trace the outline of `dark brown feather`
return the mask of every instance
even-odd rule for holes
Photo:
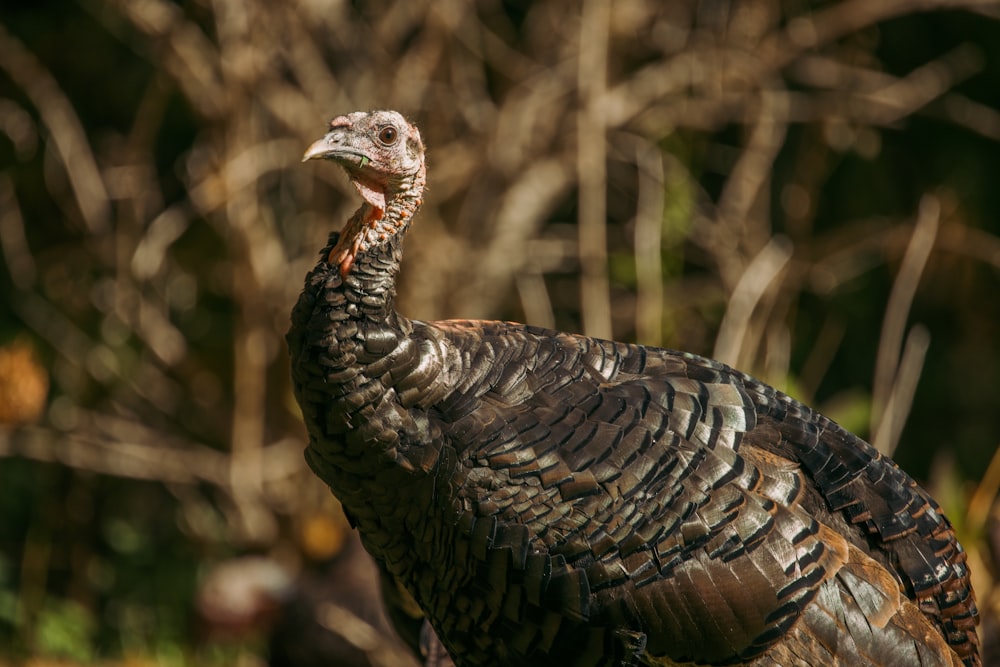
[[[288,338],[297,395],[310,433],[309,464],[331,487],[355,520],[366,547],[390,576],[412,594],[457,665],[671,665],[681,663],[767,665],[978,665],[977,614],[963,550],[937,504],[903,472],[869,445],[788,396],[722,364],[684,353],[596,340],[512,323],[460,321],[427,323],[405,319],[393,310],[394,279],[401,253],[401,232],[359,253],[348,273],[323,259],[307,279]],[[358,116],[359,133],[375,121]]]

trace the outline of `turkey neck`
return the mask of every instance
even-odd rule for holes
[[[403,250],[403,236],[422,201],[423,169],[407,179],[400,179],[387,187],[384,214],[369,200],[351,217],[340,236],[335,234],[308,278],[292,315],[292,326],[288,337],[293,385],[310,436],[305,458],[314,472],[331,487],[362,535],[366,548],[403,581],[417,564],[406,545],[411,533],[421,534],[428,515],[452,512],[448,495],[434,488],[436,478],[451,479],[456,461],[453,450],[443,454],[439,435],[423,409],[446,392],[445,369],[459,364],[448,345],[434,337],[431,329],[400,316],[395,309],[396,282]],[[346,271],[329,257],[345,250],[357,250]],[[433,551],[443,543],[432,541],[421,547]],[[425,557],[423,562],[434,562],[436,552]]]
[[[396,412],[385,408],[397,398],[389,376],[397,376],[416,351],[408,337],[412,329],[410,322],[395,311],[396,281],[402,256],[403,235],[421,203],[424,170],[395,184],[383,214],[367,202],[353,215],[338,238],[334,235],[308,280],[293,314],[293,331],[301,332],[289,338],[294,384],[313,440],[308,457],[316,472],[330,484],[336,478],[348,486],[358,478],[369,478],[400,461],[400,424],[391,422]],[[343,247],[357,250],[347,272],[327,259]]]
[[[403,234],[408,226],[408,220],[390,218],[390,208],[387,214],[373,222],[368,222],[378,213],[367,203],[357,210],[343,230],[337,243],[323,252],[324,262],[328,268],[340,276],[340,285],[330,282],[326,289],[341,291],[347,298],[347,304],[356,304],[353,308],[345,304],[345,311],[352,317],[370,326],[384,325],[391,327],[395,314],[396,281],[401,263]],[[360,237],[359,249],[348,272],[344,275],[339,266],[331,263],[330,259],[339,248],[357,243]],[[366,243],[369,238],[384,234],[386,239],[375,244]]]
[[[338,250],[347,249],[351,251],[352,259],[345,269],[342,265],[338,266],[341,277],[341,289],[347,294],[357,296],[350,301],[357,303],[369,323],[384,321],[388,325],[393,325],[396,289],[395,285],[402,257],[402,241],[411,221],[421,206],[426,177],[425,167],[422,163],[417,172],[392,178],[378,188],[385,192],[384,210],[367,201],[356,211],[345,226],[335,246],[324,251],[324,257],[333,263]],[[355,182],[361,193],[372,185],[362,186]]]

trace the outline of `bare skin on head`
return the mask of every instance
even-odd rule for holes
[[[420,205],[425,180],[424,147],[418,130],[396,111],[375,111],[371,112],[356,112],[332,119],[328,133],[309,147],[302,160],[329,159],[342,166],[365,202],[347,223],[336,246],[329,252],[328,261],[338,267],[343,279],[349,274],[356,257],[374,244],[384,242],[391,235],[401,233]]]

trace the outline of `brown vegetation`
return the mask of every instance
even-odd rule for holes
[[[303,429],[290,396],[284,341],[289,310],[328,230],[345,221],[358,202],[338,170],[301,167],[299,157],[332,116],[359,108],[397,107],[417,121],[429,149],[429,192],[407,247],[399,308],[412,318],[501,317],[709,354],[765,378],[860,431],[932,485],[971,554],[982,609],[996,609],[990,539],[1000,478],[999,308],[1000,236],[996,175],[1000,170],[1000,2],[976,0],[851,0],[823,4],[561,0],[358,2],[335,0],[86,0],[39,9],[13,2],[0,13],[0,343],[29,340],[52,380],[45,414],[38,423],[0,431],[0,452],[10,477],[2,510],[12,518],[0,537],[0,635],[23,653],[42,651],[53,599],[71,599],[97,622],[83,654],[121,651],[121,636],[140,637],[148,625],[132,612],[192,600],[194,564],[236,551],[265,551],[293,566],[304,558],[300,527],[330,510],[329,494],[303,465]],[[127,573],[146,548],[186,585],[135,596]],[[19,378],[25,396],[46,386],[27,352],[18,352],[30,374],[0,362],[0,388]],[[180,621],[163,631],[173,641],[189,632]],[[153,631],[136,648],[153,652]]]

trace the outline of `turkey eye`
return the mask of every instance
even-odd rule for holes
[[[398,135],[396,129],[390,125],[380,130],[378,137],[383,144],[390,145],[395,143]]]

